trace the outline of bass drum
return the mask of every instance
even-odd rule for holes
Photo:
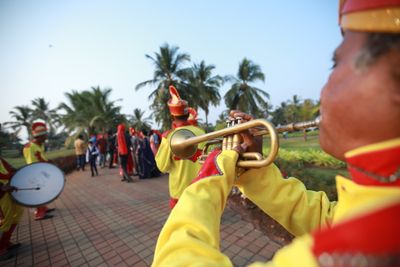
[[[10,185],[20,189],[11,193],[11,195],[18,204],[28,207],[37,207],[51,202],[59,196],[63,190],[65,183],[65,177],[63,172],[56,166],[50,163],[38,162],[25,166],[17,171],[10,181]]]

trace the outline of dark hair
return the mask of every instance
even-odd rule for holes
[[[367,67],[375,63],[378,58],[388,52],[392,51],[396,51],[400,54],[400,34],[386,33],[368,33],[367,39],[363,49],[362,49],[360,53],[357,57],[355,63],[357,67]]]
[[[186,115],[177,116],[173,116],[174,119],[177,120],[182,121],[186,121],[188,119],[189,115],[190,114],[186,114]]]
[[[148,136],[148,130],[147,129],[143,129],[141,130],[144,136]]]
[[[79,139],[83,139],[83,135],[81,134],[79,134],[77,138]]]

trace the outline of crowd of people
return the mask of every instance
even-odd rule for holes
[[[160,172],[157,167],[155,160],[155,155],[157,154],[161,139],[161,133],[157,130],[149,130],[143,129],[139,131],[131,127],[128,130],[123,123],[117,126],[117,132],[109,131],[105,134],[91,135],[86,143],[82,134],[78,135],[74,143],[76,158],[76,169],[84,172],[86,164],[90,165],[91,176],[98,176],[98,171],[97,166],[104,168],[108,164],[109,169],[119,166],[122,179],[121,181],[129,182],[133,182],[132,176],[136,176],[140,179],[145,179],[159,176]]]

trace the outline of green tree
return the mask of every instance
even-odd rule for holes
[[[21,147],[21,143],[20,145],[21,140],[22,139],[18,138],[18,131],[11,133],[7,132],[4,128],[2,124],[0,124],[0,155],[2,155],[3,150],[8,149],[19,150]]]
[[[316,109],[317,105],[315,104],[313,100],[309,99],[305,99],[301,105],[300,104],[299,113],[299,117],[300,121],[306,121],[314,119],[316,116]]]
[[[32,120],[32,111],[29,107],[25,105],[20,105],[22,106],[16,106],[12,109],[15,109],[9,112],[9,113],[14,120],[15,121],[10,121],[5,123],[5,125],[9,125],[15,130],[19,132],[23,128],[25,128],[28,136],[30,139],[31,135],[31,131],[30,131]]]
[[[193,97],[193,102],[192,106],[196,108],[199,107],[205,112],[206,125],[208,125],[208,120],[209,108],[210,104],[216,106],[219,104],[221,97],[219,93],[219,87],[223,84],[224,80],[220,75],[213,76],[212,72],[216,67],[213,65],[208,65],[203,61],[201,61],[200,64],[194,64],[188,78],[190,91],[194,93],[197,97]]]
[[[190,61],[190,56],[185,53],[178,53],[179,47],[173,46],[169,46],[169,44],[165,44],[159,48],[159,52],[155,52],[153,56],[146,54],[146,58],[150,59],[154,65],[155,69],[152,79],[137,84],[135,88],[137,90],[147,86],[156,86],[156,89],[152,91],[148,97],[152,102],[150,107],[154,112],[154,117],[156,122],[161,124],[163,129],[169,128],[171,124],[171,120],[167,103],[170,97],[169,92],[169,86],[174,85],[178,90],[183,99],[190,100],[186,97],[188,96],[187,87],[183,81],[188,74],[189,70],[183,66]]]
[[[288,101],[288,105],[286,106],[285,113],[286,120],[289,122],[296,122],[300,121],[300,117],[301,101],[300,97],[296,95],[293,95],[292,100]]]
[[[230,110],[225,110],[220,113],[217,120],[216,119],[216,124],[214,130],[218,130],[223,129],[227,127],[227,122],[226,122],[228,117],[229,111]]]
[[[99,131],[104,132],[108,129],[115,127],[120,123],[127,121],[120,112],[121,107],[116,105],[115,102],[110,100],[111,88],[102,89],[98,86],[82,92],[75,91],[64,93],[69,103],[70,104],[62,103],[58,106],[60,110],[64,111],[64,115],[61,115],[61,120],[69,132],[74,132],[78,134],[85,132],[89,134],[95,133]]]
[[[285,111],[287,106],[287,103],[285,102],[281,102],[280,106],[275,109],[272,113],[272,122],[275,126],[282,125],[288,123],[287,119],[285,115]]]
[[[117,106],[116,103],[119,100],[111,101],[110,99],[110,95],[113,89],[109,88],[102,89],[98,86],[96,87],[92,87],[92,95],[93,109],[95,113],[91,120],[90,125],[104,133],[106,132],[109,127],[116,127],[118,124],[126,121],[125,117],[121,113],[120,115],[121,106]]]
[[[239,64],[239,69],[236,77],[231,76],[225,77],[229,81],[233,81],[233,84],[224,97],[226,105],[230,109],[238,109],[242,111],[256,115],[259,111],[258,106],[266,107],[268,102],[264,99],[269,99],[269,94],[262,90],[251,85],[251,83],[259,81],[265,82],[265,75],[261,70],[260,66],[254,63],[246,58],[244,58]]]
[[[33,107],[31,116],[34,120],[39,119],[43,120],[47,125],[49,128],[49,132],[54,134],[55,130],[55,125],[57,122],[58,117],[57,110],[55,109],[50,109],[49,106],[49,102],[46,102],[44,98],[37,98],[31,101]]]
[[[137,130],[144,130],[142,129],[150,130],[151,128],[151,126],[150,117],[144,117],[144,113],[146,112],[138,108],[135,108],[133,111],[133,116],[130,116],[130,121],[133,127]]]

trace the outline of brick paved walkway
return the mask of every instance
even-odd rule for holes
[[[32,210],[26,209],[24,216],[17,230],[13,235],[12,242],[21,242],[22,246],[18,249],[16,258],[6,261],[0,262],[0,266],[151,266],[155,246],[158,235],[169,213],[168,200],[168,181],[167,176],[146,180],[142,180],[129,184],[121,182],[116,169],[99,169],[100,176],[92,178],[88,172],[75,172],[67,176],[66,186],[60,197],[48,206],[55,207],[54,218],[41,221],[33,221]],[[226,209],[222,218],[221,235],[221,248],[231,259],[235,266],[244,266],[248,263],[256,261],[267,261],[280,246],[264,236],[249,223],[244,221],[230,209]]]

